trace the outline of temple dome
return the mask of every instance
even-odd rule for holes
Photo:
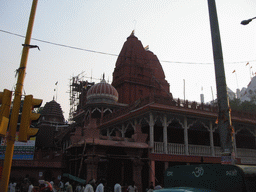
[[[64,122],[64,119],[63,112],[59,103],[58,103],[54,100],[51,101],[46,103],[44,107],[43,108],[41,116],[41,119],[44,121],[62,122]]]
[[[110,103],[114,103],[118,101],[118,93],[116,89],[111,85],[107,83],[106,82],[104,78],[101,82],[96,84],[91,87],[87,93],[87,103],[96,103],[103,102]]]

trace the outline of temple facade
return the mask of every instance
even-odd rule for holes
[[[76,123],[75,130],[70,138],[72,144],[66,150],[68,154],[67,158],[70,174],[89,179],[107,178],[109,186],[113,186],[118,180],[125,186],[134,180],[140,191],[144,191],[148,187],[150,182],[163,184],[163,173],[166,168],[173,165],[184,164],[217,163],[221,163],[221,150],[218,126],[216,122],[218,114],[218,107],[201,103],[191,102],[173,98],[169,90],[169,84],[166,80],[162,67],[156,55],[144,47],[133,32],[124,44],[117,59],[113,75],[113,81],[111,85],[104,80],[84,90],[83,105],[74,115],[73,119]],[[255,132],[256,124],[255,115],[240,113],[232,111],[232,121],[235,132],[233,132],[236,164],[256,164],[256,147]]]
[[[132,32],[125,42],[117,59],[114,71],[112,84],[107,83],[104,76],[99,83],[90,82],[81,82],[73,80],[72,84],[79,94],[79,100],[76,110],[72,114],[73,120],[72,124],[65,124],[60,105],[53,100],[45,105],[39,125],[40,129],[36,139],[36,146],[34,159],[29,161],[21,160],[14,160],[11,175],[28,173],[33,174],[38,178],[41,173],[56,178],[65,173],[87,180],[105,178],[111,190],[114,184],[119,181],[124,187],[134,181],[140,192],[144,191],[149,186],[150,182],[163,184],[163,173],[166,168],[173,165],[188,164],[221,163],[221,151],[219,131],[217,123],[218,109],[216,105],[186,101],[179,99],[174,99],[169,89],[169,82],[166,81],[163,69],[156,55],[144,46]],[[231,111],[235,156],[236,164],[256,165],[256,114]],[[34,168],[30,173],[28,168]]]

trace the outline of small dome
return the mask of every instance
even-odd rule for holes
[[[87,93],[87,103],[96,103],[101,102],[114,103],[118,101],[118,93],[116,89],[111,85],[109,84],[103,79],[101,82],[96,84],[91,87]]]
[[[62,110],[60,104],[58,103],[54,100],[51,101],[46,103],[44,107],[43,108],[41,116],[44,117],[45,120],[50,120],[58,122],[64,122],[64,118]]]

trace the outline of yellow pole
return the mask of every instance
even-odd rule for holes
[[[17,125],[19,114],[23,84],[24,81],[27,62],[29,50],[30,41],[33,27],[36,8],[38,0],[33,0],[33,2],[27,30],[24,47],[23,46],[23,51],[20,64],[20,68],[18,70],[18,76],[13,103],[13,107],[10,121],[9,126],[9,132],[7,136],[7,145],[5,155],[4,165],[2,174],[2,178],[0,183],[0,187],[1,191],[6,192],[7,192],[8,188],[9,180],[11,169],[13,154],[14,149],[14,145],[16,134]]]

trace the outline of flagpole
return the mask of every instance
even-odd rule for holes
[[[251,75],[251,67],[249,62],[247,62],[246,66],[249,65],[249,72],[250,82],[252,78]]]
[[[235,70],[231,73],[235,73],[237,86],[237,90],[239,88],[238,84],[238,80],[236,70]]]
[[[184,91],[183,89],[184,95],[184,105],[185,103],[185,79],[183,79],[184,85]]]
[[[56,95],[56,103],[57,101],[57,95],[58,85],[57,87],[58,83],[58,80],[55,84],[56,88],[55,87]]]
[[[214,102],[214,98],[212,86],[211,87],[212,98],[213,104]]]

